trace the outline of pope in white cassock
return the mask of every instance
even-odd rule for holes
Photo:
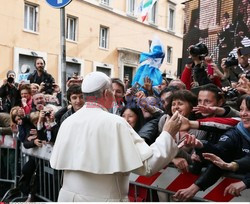
[[[178,150],[177,144],[173,138],[179,130],[181,123],[181,117],[177,112],[169,119],[165,123],[163,131],[152,145],[148,146],[144,141],[122,117],[109,113],[107,110],[113,102],[114,98],[111,83],[111,79],[106,75],[100,72],[92,72],[87,75],[82,84],[82,90],[84,94],[85,104],[82,108],[64,121],[59,130],[50,161],[52,168],[59,170],[64,170],[63,181],[63,185],[60,191],[58,199],[59,202],[71,202],[78,201],[82,202],[89,201],[128,201],[129,175],[132,172],[141,175],[150,176],[157,172],[167,165],[175,156]]]

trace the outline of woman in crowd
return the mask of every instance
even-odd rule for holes
[[[140,130],[144,123],[144,119],[142,111],[139,107],[130,107],[130,106],[128,103],[121,111],[121,115],[130,125],[137,133]]]
[[[29,114],[32,108],[32,103],[31,88],[29,84],[25,84],[20,86],[21,102],[22,103],[21,106],[23,108],[26,115]]]
[[[31,89],[31,94],[32,96],[38,93],[39,91],[39,85],[35,83],[31,83],[30,85]]]

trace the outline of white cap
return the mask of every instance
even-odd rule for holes
[[[82,83],[82,92],[85,93],[91,93],[101,89],[102,88],[109,82],[110,82],[110,78],[105,74],[101,72],[92,72],[88,74],[87,74]]]

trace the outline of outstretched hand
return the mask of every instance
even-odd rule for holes
[[[196,139],[195,135],[186,134],[185,137],[186,137],[178,146],[178,148],[182,148],[184,146],[190,148],[202,148],[203,146],[202,142],[200,140]]]
[[[193,110],[196,114],[200,113],[205,114],[214,114],[216,111],[216,107],[209,107],[202,105],[197,105],[197,106],[193,108]]]
[[[163,127],[163,130],[168,132],[174,139],[181,126],[181,116],[177,110],[171,118],[169,117],[171,116],[167,116],[167,118]]]
[[[208,153],[203,153],[204,160],[205,159],[211,161],[211,162],[220,168],[226,170],[232,170],[230,164],[231,163],[227,163],[223,161],[220,157],[215,155],[216,154]]]

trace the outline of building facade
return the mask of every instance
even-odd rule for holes
[[[102,71],[112,77],[118,77],[122,79],[125,75],[129,75],[131,80],[138,67],[140,53],[149,51],[150,43],[154,35],[157,35],[162,41],[165,46],[166,56],[162,65],[161,70],[172,75],[176,74],[177,66],[177,59],[181,57],[182,53],[182,45],[184,14],[184,5],[178,0],[158,0],[151,10],[146,20],[142,22],[140,15],[137,14],[137,9],[141,0],[73,0],[65,9],[66,47],[66,77],[70,77],[74,72],[78,72],[81,77],[92,71]],[[0,23],[2,30],[0,34],[0,80],[5,79],[7,70],[13,70],[19,75],[22,68],[29,68],[31,72],[34,70],[34,58],[39,56],[45,59],[47,72],[51,73],[59,84],[61,82],[60,41],[60,9],[56,9],[49,6],[45,0],[0,0],[2,6],[0,8]]]

